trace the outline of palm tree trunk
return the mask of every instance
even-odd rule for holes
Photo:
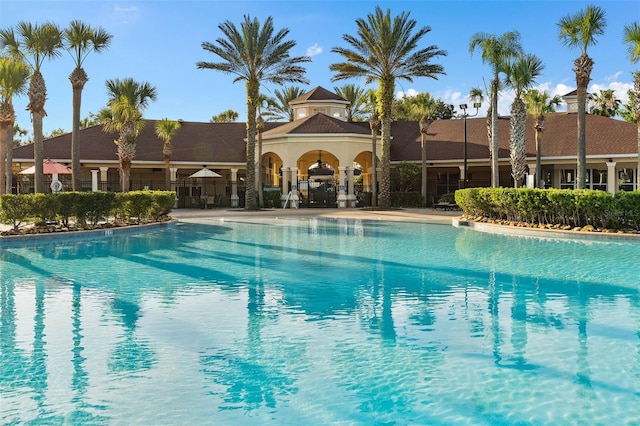
[[[521,98],[516,98],[512,104],[510,124],[510,152],[512,168],[512,176],[514,180],[514,187],[520,187],[522,179],[526,172],[526,124],[525,105]]]
[[[6,161],[8,148],[7,147],[13,145],[12,141],[13,137],[13,124],[15,120],[15,112],[12,103],[5,100],[0,105],[0,194],[6,193],[6,176],[11,172],[11,164]]]
[[[166,156],[164,157],[165,167],[165,189],[166,191],[170,191],[172,190],[171,185],[171,180],[170,161],[171,157],[170,156]]]
[[[257,150],[258,148],[256,166],[257,172],[257,179],[256,177],[258,196],[258,207],[263,209],[264,205],[264,193],[263,189],[262,168],[262,141],[263,121],[261,115],[259,118],[259,122],[257,126],[258,137]]]
[[[371,207],[377,207],[378,191],[377,179],[378,181],[377,172],[377,127],[374,129],[372,129],[372,174],[371,178],[372,184],[372,190]],[[639,153],[640,151],[640,140],[639,142]]]
[[[12,122],[7,131],[6,140],[6,161],[7,165],[6,182],[6,193],[8,194],[12,193],[13,179],[13,166],[13,150],[14,142],[13,144],[14,135],[14,131],[13,127],[15,122]]]
[[[535,183],[534,188],[542,188],[541,169],[541,130],[536,126],[535,133],[536,159],[535,174]]]
[[[256,197],[255,180],[255,171],[256,127],[256,115],[259,92],[259,81],[250,79],[246,81],[247,101],[247,144],[246,148],[247,162],[245,188],[245,210],[258,210]]]
[[[498,93],[499,79],[497,74],[492,82],[491,93],[491,183],[493,188],[500,187],[499,170],[499,154],[498,131]]]
[[[426,152],[426,148],[424,138],[424,133],[421,133],[421,193],[423,200],[423,206],[427,207],[426,206],[427,200],[427,173]]]
[[[44,107],[46,99],[46,87],[44,79],[40,71],[36,70],[32,74],[28,91],[29,102],[27,109],[31,112],[33,125],[34,147],[34,157],[35,167],[34,184],[35,186],[34,191],[37,193],[44,193],[43,159],[43,118],[46,114]]]
[[[383,208],[391,208],[390,177],[390,153],[391,131],[391,110],[393,101],[394,83],[393,78],[388,77],[379,79],[380,93],[381,97],[380,99],[382,107],[380,116],[381,126],[382,162],[382,172],[379,199],[379,205]]]
[[[634,74],[634,89],[636,98],[635,107],[635,116],[638,127],[637,137],[638,151],[638,158],[636,178],[636,189],[640,189],[640,71],[636,71]]]
[[[588,84],[590,80],[590,75],[593,65],[592,59],[584,52],[574,63],[574,70],[576,74],[578,111],[577,116],[577,126],[578,130],[577,141],[577,168],[576,179],[577,189],[584,189],[586,180],[586,134],[585,130],[586,114],[586,93]]]
[[[6,157],[8,140],[11,133],[10,128],[11,127],[6,121],[2,120],[0,122],[0,194],[6,194],[6,176],[11,167],[7,167]]]
[[[44,185],[43,162],[44,161],[43,154],[43,114],[39,112],[37,113],[32,113],[34,134],[34,160],[35,164],[34,185],[34,193],[44,193]]]
[[[71,145],[72,169],[72,187],[73,191],[80,191],[81,189],[80,143],[79,139],[80,129],[80,123],[81,103],[82,91],[84,86],[88,80],[86,73],[82,67],[76,67],[69,77],[73,90],[73,101],[72,99],[73,109],[72,138]]]

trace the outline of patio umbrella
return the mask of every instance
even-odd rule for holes
[[[222,177],[221,175],[207,168],[204,168],[190,175],[189,178],[213,178]]]
[[[43,174],[57,175],[62,174],[72,174],[71,169],[61,164],[48,159],[43,162]],[[35,174],[35,165],[23,170],[18,174]]]

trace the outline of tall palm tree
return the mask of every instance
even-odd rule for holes
[[[409,105],[411,106],[412,115],[411,119],[417,119],[421,138],[421,192],[425,206],[427,201],[427,174],[426,149],[425,138],[428,133],[428,129],[436,118],[438,107],[438,100],[434,98],[427,92],[422,92],[413,97],[408,98]]]
[[[13,148],[13,128],[16,116],[13,106],[13,96],[25,93],[30,73],[29,67],[22,60],[5,57],[0,57],[0,194],[11,192],[11,186],[12,166],[11,162],[7,161],[8,155]]]
[[[359,119],[365,115],[365,111],[364,110],[366,102],[366,90],[359,86],[352,84],[346,84],[339,87],[334,87],[335,93],[349,102],[346,111],[346,120],[352,123],[355,119]]]
[[[640,61],[640,25],[637,21],[633,23],[625,26],[623,31],[624,33],[624,40],[628,45],[628,50],[629,58],[632,63],[636,63]],[[638,188],[640,188],[640,71],[636,71],[634,74],[634,86],[633,91],[635,102],[634,106],[635,120],[638,125],[638,161],[636,173]]]
[[[592,101],[594,105],[591,109],[591,114],[607,117],[613,117],[620,114],[621,108],[621,101],[616,98],[615,93],[613,89],[601,89],[599,93],[594,93],[593,96]]]
[[[556,24],[559,28],[559,37],[563,44],[571,48],[576,47],[581,48],[581,55],[574,62],[574,71],[576,76],[578,109],[577,120],[578,133],[577,138],[577,166],[576,183],[578,189],[584,189],[586,178],[586,135],[585,131],[586,111],[586,92],[594,62],[587,54],[587,48],[596,44],[596,36],[604,34],[606,26],[606,15],[604,9],[597,6],[589,5],[586,9],[564,17]]]
[[[41,72],[42,65],[46,59],[51,59],[60,55],[60,50],[63,46],[62,37],[62,32],[56,24],[49,22],[40,25],[22,21],[17,24],[15,31],[11,28],[0,30],[0,48],[8,49],[10,56],[22,58],[31,68],[30,86],[28,90],[29,102],[27,108],[31,113],[33,125],[35,173],[34,177],[35,185],[35,192],[44,193],[43,156],[43,118],[46,114],[45,105],[47,94],[45,81]]]
[[[143,119],[142,112],[148,105],[150,101],[154,101],[158,95],[156,89],[147,82],[139,83],[130,78],[126,78],[122,80],[116,79],[106,81],[108,96],[107,107],[102,109],[99,114],[99,119],[105,132],[118,132],[118,139],[114,141],[116,143],[121,175],[122,192],[127,192],[129,188],[131,162],[135,158],[137,138],[145,123]]]
[[[432,29],[427,26],[419,28],[414,34],[417,23],[414,19],[410,19],[410,12],[404,12],[392,18],[389,8],[385,12],[377,5],[374,12],[368,15],[367,20],[360,18],[356,19],[357,36],[345,34],[342,39],[354,49],[338,47],[333,48],[332,52],[340,54],[347,61],[330,65],[330,70],[338,73],[331,79],[335,81],[364,76],[366,84],[378,80],[378,111],[381,123],[382,161],[382,175],[379,200],[379,205],[384,208],[391,207],[390,190],[390,149],[392,109],[396,79],[412,82],[414,77],[427,77],[435,79],[444,72],[442,65],[432,63],[433,58],[445,56],[446,52],[433,45],[419,49],[420,40]]]
[[[172,147],[171,140],[180,128],[181,124],[177,121],[167,119],[166,117],[156,122],[155,129],[157,135],[163,142],[163,157],[165,164],[165,188],[167,191],[172,190],[171,185],[171,179],[170,164],[172,153]]]
[[[535,142],[536,147],[535,184],[537,188],[542,187],[541,153],[542,147],[542,132],[544,131],[545,119],[545,114],[554,112],[560,104],[561,99],[558,95],[551,97],[546,91],[542,91],[535,89],[530,89],[522,96],[526,106],[527,113],[531,115],[534,120]]]
[[[369,123],[371,131],[372,143],[372,165],[371,184],[372,189],[371,207],[377,207],[377,136],[380,125],[378,96],[376,91],[369,89],[365,95],[366,109],[370,112]]]
[[[238,112],[235,111],[231,109],[228,109],[218,114],[213,116],[210,120],[211,123],[224,123],[233,122],[237,121],[237,120],[239,116]]]
[[[473,53],[476,49],[480,49],[483,62],[487,63],[491,67],[493,75],[489,92],[491,100],[490,104],[491,126],[490,137],[491,171],[492,175],[491,177],[492,187],[497,187],[500,185],[499,176],[498,123],[498,99],[501,83],[500,74],[506,72],[508,64],[515,58],[523,53],[520,41],[520,35],[518,31],[510,31],[499,36],[482,32],[476,33],[472,36],[469,47],[470,53]]]
[[[263,112],[263,116],[269,119],[282,119],[291,122],[295,119],[293,110],[288,103],[304,94],[305,90],[298,86],[288,86],[281,89],[274,89],[274,99],[266,96],[263,97],[263,102],[266,106],[266,110]]]
[[[75,68],[69,76],[73,92],[73,117],[71,147],[72,169],[72,188],[75,192],[81,190],[80,161],[80,142],[79,138],[80,130],[80,120],[82,92],[84,87],[88,80],[87,74],[82,66],[89,53],[94,52],[99,53],[108,48],[113,36],[102,28],[94,28],[78,20],[73,20],[63,32],[64,46],[74,60]]]
[[[239,29],[229,20],[218,25],[224,36],[216,39],[215,43],[202,42],[203,49],[220,57],[223,62],[197,62],[197,69],[211,69],[234,75],[234,82],[245,81],[247,101],[247,146],[246,150],[247,160],[245,206],[246,210],[254,210],[258,208],[255,185],[256,164],[255,155],[257,126],[256,117],[261,83],[265,82],[277,84],[288,82],[307,84],[304,74],[306,69],[299,64],[312,60],[308,57],[292,57],[288,54],[296,44],[295,40],[284,41],[290,30],[284,29],[274,33],[273,18],[269,16],[262,26],[258,20],[245,15]]]
[[[467,96],[470,101],[474,103],[482,103],[485,97],[485,93],[489,95],[488,91],[484,91],[479,87],[473,87]],[[487,137],[487,141],[492,141],[492,119],[493,115],[492,113],[493,109],[491,103],[487,109],[486,121]],[[489,143],[489,149],[491,157],[493,159],[492,148],[492,143]]]
[[[526,156],[526,108],[523,98],[523,93],[533,85],[542,72],[544,66],[541,60],[534,55],[530,54],[519,56],[508,68],[506,84],[514,90],[515,97],[511,107],[510,128],[510,151],[512,170],[512,176],[514,180],[514,187],[519,187],[522,179],[527,171]]]

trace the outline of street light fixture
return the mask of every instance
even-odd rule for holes
[[[463,175],[462,184],[462,188],[466,188],[468,178],[467,155],[467,128],[466,121],[467,117],[474,117],[479,114],[479,109],[481,106],[481,102],[476,102],[472,105],[477,111],[473,114],[468,114],[467,111],[468,108],[467,104],[460,104],[459,106],[462,111],[462,116],[464,120],[464,143],[463,148],[464,152],[463,154],[464,158]]]

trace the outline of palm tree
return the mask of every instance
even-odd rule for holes
[[[239,116],[238,112],[235,111],[231,109],[228,109],[218,114],[213,116],[210,120],[211,123],[224,123],[233,122],[237,121],[237,120]]]
[[[163,156],[165,164],[165,188],[167,191],[171,190],[171,179],[170,164],[172,153],[172,146],[171,141],[173,137],[181,127],[181,124],[177,121],[171,120],[164,118],[156,122],[155,129],[157,135],[163,142]]]
[[[536,155],[535,178],[536,178],[535,187],[543,187],[542,182],[541,158],[542,142],[542,132],[544,131],[545,119],[545,114],[554,112],[556,108],[560,105],[561,99],[558,95],[551,97],[546,91],[542,91],[535,89],[531,89],[524,93],[523,99],[525,103],[527,112],[533,117],[535,135]]]
[[[0,57],[0,194],[11,193],[12,162],[7,160],[13,148],[13,128],[16,116],[13,106],[13,96],[23,94],[26,90],[30,72],[29,66],[21,60],[5,57]]]
[[[203,42],[201,47],[221,58],[223,62],[197,62],[197,69],[211,69],[234,75],[234,82],[245,81],[247,101],[247,144],[246,151],[247,159],[245,207],[248,211],[258,209],[255,185],[256,164],[255,155],[257,126],[256,125],[256,115],[261,82],[279,84],[290,82],[308,84],[304,76],[305,70],[300,64],[312,60],[308,57],[292,57],[288,54],[297,43],[284,40],[290,31],[286,28],[274,33],[273,21],[272,17],[268,17],[262,26],[258,20],[245,15],[239,30],[232,22],[226,21],[218,26],[224,36],[217,39],[215,43]]]
[[[508,68],[507,81],[507,85],[514,90],[515,97],[511,107],[510,128],[510,151],[512,170],[512,176],[514,180],[514,186],[518,188],[527,170],[526,157],[526,108],[523,98],[524,92],[534,84],[537,77],[539,77],[544,67],[542,61],[534,55],[530,54],[526,54],[516,59]]]
[[[613,89],[601,89],[599,93],[594,93],[592,101],[594,105],[591,109],[591,114],[607,117],[613,117],[619,114],[621,109],[621,101],[615,97],[615,93]]]
[[[275,98],[262,97],[263,102],[266,103],[266,109],[263,113],[263,116],[272,119],[282,119],[290,122],[295,120],[293,109],[290,106],[290,102],[304,94],[304,89],[298,86],[288,86],[283,88],[283,90],[277,89],[274,90]]]
[[[586,176],[586,135],[585,131],[586,111],[586,92],[594,62],[587,54],[587,47],[596,44],[596,36],[604,34],[606,23],[605,10],[597,6],[589,5],[586,9],[563,17],[557,24],[560,30],[559,37],[563,44],[571,48],[576,47],[581,48],[581,55],[574,62],[574,71],[576,76],[578,109],[577,120],[578,133],[577,138],[577,166],[576,183],[578,189],[584,189]]]
[[[106,85],[109,98],[107,102],[107,107],[102,109],[99,114],[99,119],[105,132],[115,132],[119,134],[116,142],[121,175],[122,192],[127,192],[129,188],[131,163],[136,153],[136,140],[145,123],[141,112],[148,106],[149,101],[154,101],[157,96],[156,89],[147,82],[139,83],[130,78],[122,79],[106,80]]]
[[[11,56],[21,58],[31,67],[30,85],[28,90],[29,102],[27,108],[31,113],[33,125],[35,173],[34,177],[35,185],[35,192],[44,193],[43,156],[43,117],[47,114],[44,108],[47,96],[46,85],[41,70],[44,61],[59,56],[62,45],[62,32],[56,24],[49,22],[40,25],[22,21],[18,23],[15,32],[13,28],[0,30],[0,48],[7,48]]]
[[[522,48],[520,42],[520,35],[518,31],[511,31],[498,36],[481,32],[474,34],[471,39],[469,47],[470,54],[477,49],[481,49],[482,60],[491,67],[493,75],[489,92],[491,100],[490,105],[491,126],[490,135],[491,173],[492,188],[500,185],[499,177],[498,118],[498,97],[501,84],[500,78],[500,74],[506,72],[508,64],[514,59],[522,54]]]
[[[636,108],[637,104],[635,91],[633,89],[629,89],[627,92],[628,99],[627,103],[623,104],[621,108],[620,115],[624,121],[634,123],[638,123],[638,117],[640,117],[640,109],[638,110],[639,114],[636,114]]]
[[[364,110],[366,102],[366,90],[359,86],[352,84],[346,84],[340,87],[334,87],[335,93],[349,102],[346,111],[346,119],[348,122],[352,122],[356,119],[362,118],[365,114]]]
[[[415,20],[410,18],[410,12],[403,12],[392,19],[389,8],[385,12],[377,5],[374,13],[368,15],[367,20],[360,18],[356,19],[357,36],[345,34],[342,39],[354,49],[335,47],[331,51],[344,57],[345,62],[330,64],[330,70],[338,73],[331,79],[335,81],[364,76],[366,84],[378,80],[378,111],[381,123],[382,163],[382,174],[379,205],[384,208],[389,208],[391,204],[390,193],[390,150],[392,109],[396,79],[412,82],[414,77],[427,77],[435,79],[444,72],[442,65],[431,63],[432,59],[439,56],[445,56],[446,52],[433,45],[418,49],[421,40],[431,29],[427,26],[418,29],[416,33],[412,34],[417,24]]]
[[[90,52],[94,52],[99,53],[109,47],[111,40],[113,36],[102,28],[93,28],[86,24],[78,20],[73,20],[65,30],[63,34],[65,47],[74,60],[75,68],[69,76],[73,91],[73,117],[71,147],[72,169],[72,188],[75,192],[81,190],[80,161],[80,139],[79,141],[82,91],[88,79],[86,72],[82,66],[84,61]]]
[[[371,183],[372,191],[371,206],[376,208],[377,204],[377,135],[380,124],[378,109],[379,104],[378,99],[377,92],[373,90],[369,89],[365,95],[366,109],[370,112],[369,122],[372,139],[372,166]]]
[[[637,21],[624,27],[624,40],[628,45],[628,50],[629,58],[632,63],[636,63],[640,61],[640,25]],[[636,181],[639,188],[640,188],[640,71],[636,71],[634,74],[634,81],[633,98],[635,101],[634,107],[635,116],[635,120],[638,125],[638,159]]]
[[[408,102],[411,108],[411,119],[417,119],[421,136],[421,192],[425,206],[427,201],[427,173],[426,150],[425,138],[428,133],[428,129],[436,118],[438,107],[438,100],[434,98],[427,92],[422,92],[413,97],[408,98]]]
[[[470,101],[476,103],[481,103],[484,101],[485,93],[489,95],[488,91],[484,91],[479,87],[472,88],[467,96]],[[493,115],[492,113],[493,109],[491,103],[487,109],[486,122],[487,135],[488,141],[492,141],[492,119]],[[489,143],[489,148],[490,154],[493,159],[492,148],[492,143]]]

